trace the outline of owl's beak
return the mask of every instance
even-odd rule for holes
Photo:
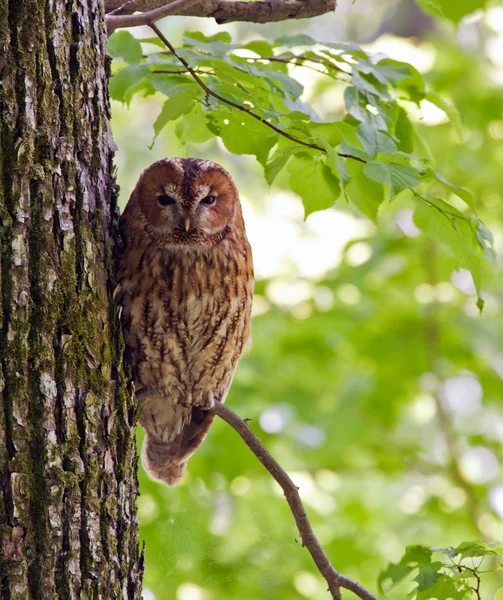
[[[191,218],[187,216],[184,221],[185,229],[187,232],[189,229],[191,224],[190,219]]]

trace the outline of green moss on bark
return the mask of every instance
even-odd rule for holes
[[[142,565],[138,550],[135,502],[137,490],[133,407],[127,377],[122,364],[123,340],[113,300],[115,205],[108,140],[108,105],[102,1],[22,0],[0,3],[0,118],[0,475],[7,484],[0,487],[0,596],[7,599],[120,598],[140,599]],[[98,18],[102,29],[94,27]]]

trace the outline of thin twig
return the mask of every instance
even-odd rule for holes
[[[187,70],[199,86],[205,91],[207,95],[215,98],[226,104],[235,108],[247,114],[282,136],[297,144],[325,153],[327,151],[322,147],[302,140],[293,136],[274,125],[256,113],[243,106],[224,97],[210,89],[200,78],[195,71],[183,57],[178,55],[174,47],[154,23],[148,24],[178,60]],[[365,160],[350,154],[338,153],[339,156],[356,160],[365,164]]]
[[[129,5],[134,4],[135,4],[136,0],[126,0],[123,4],[114,9],[107,13],[107,15],[113,15],[118,13],[122,10]]]
[[[456,214],[441,208],[440,208],[414,190],[413,188],[408,188],[412,193],[424,203],[432,208],[436,209],[439,212],[445,216],[448,215],[458,219],[464,220],[470,224],[470,219],[461,214]],[[451,224],[452,226],[452,220],[448,219]]]
[[[337,600],[341,600],[340,588],[348,589],[363,600],[376,600],[378,599],[358,583],[344,576],[335,570],[314,533],[299,495],[298,488],[285,471],[272,456],[249,427],[248,423],[221,402],[216,402],[211,411],[229,424],[242,438],[247,445],[280,486],[289,505],[301,537],[303,546],[309,551],[319,571],[325,579],[332,597]]]
[[[154,74],[183,74],[187,73],[186,69],[182,69],[178,70],[155,70],[151,71],[153,75]]]
[[[477,583],[476,587],[471,587],[471,588],[476,594],[477,600],[481,600],[480,590],[481,584],[481,578],[479,573],[476,568],[471,568],[464,565],[460,565],[460,568],[468,571],[472,573],[475,578],[477,582]]]
[[[289,55],[291,56],[269,57],[254,57],[248,58],[245,60],[258,61],[263,61],[278,62],[282,63],[289,64],[294,60],[299,61],[302,63],[307,62],[311,62],[322,65],[328,69],[333,69],[347,75],[351,75],[350,73],[341,68],[334,64],[329,61],[324,61],[323,59],[311,57],[307,57],[303,55]],[[298,66],[303,66],[308,67],[308,65],[302,64]],[[316,70],[317,72],[322,73],[322,71]]]

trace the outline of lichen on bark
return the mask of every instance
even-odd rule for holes
[[[0,541],[0,597],[10,600],[45,599],[140,599],[141,593],[142,560],[138,548],[138,527],[135,504],[137,492],[135,436],[135,412],[122,359],[123,340],[112,296],[117,227],[116,196],[112,174],[107,86],[106,38],[102,0],[0,0]]]

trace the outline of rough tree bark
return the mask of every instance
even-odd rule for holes
[[[0,598],[8,600],[49,599],[140,599],[142,563],[138,548],[136,457],[134,430],[135,413],[122,362],[122,342],[117,313],[112,300],[116,204],[110,143],[103,0],[0,0],[0,240],[1,244],[0,315]]]

